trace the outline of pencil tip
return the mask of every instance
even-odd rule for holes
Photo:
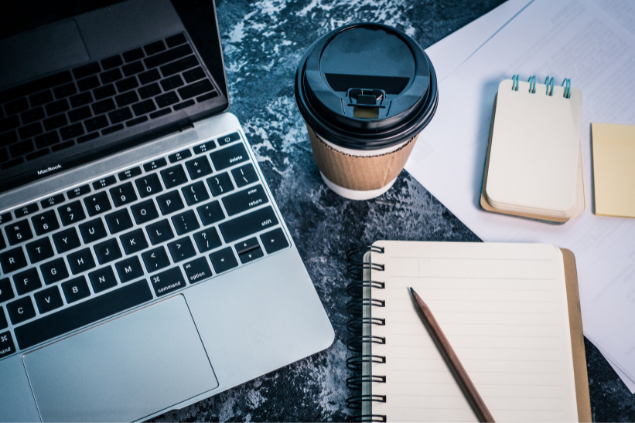
[[[412,294],[416,293],[415,292],[412,287],[409,287],[409,289],[411,293]]]

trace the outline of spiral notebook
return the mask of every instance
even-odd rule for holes
[[[348,326],[362,325],[363,335],[351,340],[351,349],[360,353],[348,359],[351,365],[360,364],[361,376],[349,379],[349,388],[362,388],[349,399],[350,406],[361,408],[362,421],[478,421],[469,404],[415,310],[407,288],[412,286],[429,306],[483,399],[497,421],[591,421],[589,396],[574,254],[548,244],[453,243],[378,241],[364,257],[364,262],[352,262],[351,268],[365,268],[364,282],[353,282],[351,286],[361,288],[364,294],[352,302],[351,312],[363,310]]]
[[[516,74],[513,79],[504,80],[500,83],[493,110],[489,146],[483,181],[481,205],[485,210],[555,223],[564,223],[579,216],[586,208],[586,202],[580,137],[582,94],[579,89],[570,87],[570,81],[565,78],[564,87],[554,85],[554,79],[548,77],[545,84],[536,83],[535,75],[526,82],[519,81]]]

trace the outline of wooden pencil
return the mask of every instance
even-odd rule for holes
[[[443,332],[437,322],[429,308],[416,292],[410,288],[417,310],[425,325],[445,359],[452,372],[481,422],[495,422],[495,421],[470,378]]]

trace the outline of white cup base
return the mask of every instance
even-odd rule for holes
[[[363,200],[367,200],[378,197],[390,189],[395,182],[396,178],[391,181],[385,186],[379,189],[362,191],[363,190],[353,190],[345,188],[335,184],[327,179],[324,174],[320,172],[322,178],[328,187],[337,194],[348,199],[361,201]]]

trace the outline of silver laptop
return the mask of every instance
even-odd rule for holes
[[[0,421],[136,421],[187,406],[329,347],[335,334],[236,117],[227,111],[229,102],[215,9],[213,1],[167,0],[94,1],[50,0],[33,7],[30,1],[1,2],[0,9]]]

